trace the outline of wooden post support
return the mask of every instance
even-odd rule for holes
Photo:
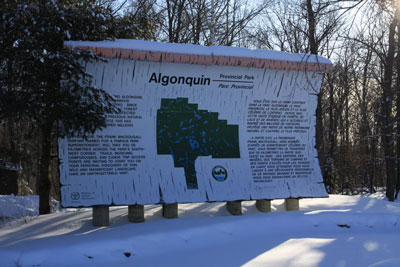
[[[299,199],[285,199],[286,210],[289,211],[299,211]]]
[[[109,226],[109,206],[105,205],[97,205],[92,207],[92,220],[93,226]]]
[[[128,221],[131,222],[136,223],[140,223],[145,221],[144,214],[144,205],[141,205],[137,204],[135,205],[129,205],[128,208]]]
[[[242,215],[241,202],[242,201],[228,201],[226,204],[226,208],[231,215]]]
[[[162,216],[165,218],[169,219],[178,218],[178,204],[176,203],[172,204],[163,204],[162,209]]]
[[[271,200],[261,199],[263,200],[256,200],[256,207],[258,211],[263,212],[271,212]]]

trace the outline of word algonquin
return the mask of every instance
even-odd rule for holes
[[[158,76],[157,74],[153,72],[150,78],[149,83],[161,83],[161,85],[166,86],[170,84],[176,84],[189,85],[190,87],[194,85],[210,85],[211,79],[209,78],[204,77],[204,75],[201,75],[201,77],[190,77],[192,76],[187,77],[183,76],[178,76],[180,77],[174,76],[162,75],[162,73],[158,73]]]

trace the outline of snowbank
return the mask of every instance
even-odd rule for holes
[[[24,196],[4,195],[0,195],[0,221],[8,221],[20,218],[25,217],[35,216],[39,214],[38,212],[39,198],[38,196]]]
[[[342,266],[400,266],[400,257],[398,253],[398,246],[400,238],[400,203],[392,203],[379,199],[383,195],[365,196],[344,196],[332,195],[327,199],[304,199],[300,201],[301,211],[295,212],[285,212],[283,199],[272,201],[273,212],[263,214],[256,211],[253,201],[243,202],[243,216],[230,216],[223,203],[199,203],[179,205],[180,218],[169,220],[161,218],[161,208],[157,205],[145,206],[146,222],[139,224],[128,224],[126,207],[113,207],[110,211],[111,227],[96,228],[91,225],[91,210],[87,209],[77,212],[63,212],[39,217],[30,223],[0,229],[0,266],[175,266]]]

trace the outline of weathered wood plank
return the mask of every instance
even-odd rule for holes
[[[200,202],[205,201],[224,201],[312,197],[327,197],[315,151],[315,122],[316,96],[321,86],[323,74],[317,72],[210,65],[182,64],[113,58],[105,62],[92,62],[85,65],[87,71],[93,74],[93,84],[113,95],[122,110],[122,114],[110,115],[107,119],[108,127],[90,136],[85,140],[77,138],[59,140],[62,206],[121,205]],[[229,63],[233,59],[226,55],[223,60]],[[190,179],[195,181],[195,186],[189,184]]]

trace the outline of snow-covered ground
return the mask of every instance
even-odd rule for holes
[[[382,194],[366,196],[346,196],[332,195],[326,199],[304,199],[300,201],[301,211],[295,212],[285,212],[283,199],[273,201],[273,213],[258,213],[253,201],[243,202],[243,216],[232,216],[226,211],[224,203],[203,203],[179,205],[180,219],[162,219],[160,206],[145,206],[146,222],[138,224],[127,223],[127,207],[113,207],[110,212],[110,227],[93,227],[91,223],[91,209],[61,212],[43,216],[30,217],[25,213],[25,220],[8,221],[0,227],[0,267],[33,266],[39,267],[78,266],[236,266],[395,266],[400,266],[400,203],[392,203],[384,200]],[[7,205],[5,198],[0,199],[0,217],[7,217],[6,211],[1,206]],[[14,215],[8,217],[18,217],[22,210],[17,208]]]
[[[38,196],[25,196],[23,197],[11,195],[6,196],[0,195],[0,227],[6,225],[10,224],[14,225],[19,222],[26,222],[31,220],[35,218],[38,214],[38,204],[39,200]]]

